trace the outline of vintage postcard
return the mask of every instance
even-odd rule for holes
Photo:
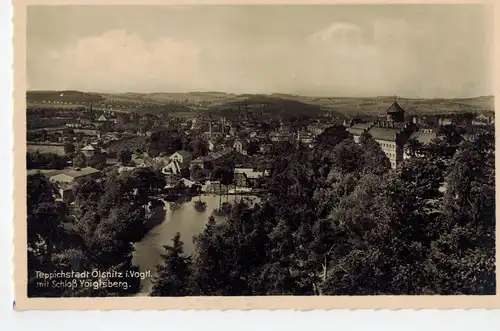
[[[15,309],[225,309],[488,308],[500,307],[497,294],[496,239],[495,115],[498,44],[499,6],[492,2],[352,3],[247,2],[73,1],[26,0],[14,2],[15,257]]]

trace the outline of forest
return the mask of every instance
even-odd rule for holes
[[[356,145],[342,127],[333,127],[319,137],[315,150],[284,145],[274,161],[268,185],[271,194],[263,204],[252,209],[242,204],[236,206],[228,222],[216,224],[212,218],[203,233],[195,239],[196,249],[193,256],[185,256],[179,235],[165,249],[164,264],[158,267],[158,274],[151,296],[220,295],[352,295],[495,294],[495,213],[494,140],[492,132],[484,131],[472,142],[458,140],[451,130],[443,130],[442,135],[428,146],[415,146],[424,157],[408,159],[397,171],[391,171],[388,161],[376,142],[366,133]],[[444,193],[439,188],[443,186],[447,187]]]
[[[266,184],[269,193],[260,204],[251,207],[243,202],[236,204],[226,222],[217,222],[210,217],[203,232],[195,238],[183,238],[178,234],[164,245],[163,263],[157,266],[157,273],[150,296],[222,296],[279,295],[414,295],[449,294],[482,295],[495,293],[495,143],[493,130],[482,130],[472,141],[464,140],[453,127],[447,127],[428,145],[410,144],[413,156],[393,171],[388,159],[370,135],[364,134],[357,145],[343,126],[333,126],[318,136],[314,149],[278,142],[273,147],[271,172]],[[108,296],[129,295],[139,290],[136,282],[123,291],[88,290],[84,293],[68,290],[58,292],[37,287],[35,270],[90,270],[94,268],[120,270],[132,269],[132,243],[140,239],[145,221],[148,194],[160,187],[155,173],[145,168],[126,174],[109,173],[102,181],[88,181],[77,187],[75,205],[70,208],[55,200],[51,185],[39,175],[28,176],[28,269],[30,273],[28,292],[30,296]],[[182,247],[185,240],[195,240],[194,254],[187,255]]]

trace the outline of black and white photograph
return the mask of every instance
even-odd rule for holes
[[[468,4],[181,5],[28,5],[26,13],[26,228],[26,256],[27,298],[323,296],[496,296],[496,282],[494,20],[491,5],[479,2]]]

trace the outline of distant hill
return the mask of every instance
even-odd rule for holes
[[[73,102],[88,102],[104,100],[103,96],[97,93],[89,93],[71,90],[65,90],[61,91],[27,91],[27,100],[35,102],[38,101],[50,101]]]
[[[280,117],[284,118],[288,117],[307,116],[315,117],[325,115],[328,111],[317,105],[310,104],[294,100],[287,99],[266,95],[248,95],[248,97],[226,103],[212,108],[208,111],[228,117],[233,117],[242,116],[246,108],[250,112],[263,113],[273,115],[273,117]]]
[[[156,113],[164,109],[168,111],[189,113],[194,110],[204,112],[222,112],[229,115],[246,101],[251,111],[265,105],[265,112],[274,112],[278,115],[291,114],[307,114],[315,116],[327,112],[337,115],[341,114],[346,116],[383,113],[394,101],[394,96],[382,96],[357,98],[353,97],[313,97],[280,93],[268,94],[243,94],[239,95],[214,91],[208,92],[164,93],[101,93],[67,90],[63,91],[27,91],[27,98],[28,106],[59,107],[63,104],[78,105],[93,103],[98,107],[102,106],[122,111],[146,113]],[[398,98],[398,103],[407,111],[417,113],[454,112],[483,110],[494,111],[494,96],[483,96],[478,98],[432,99]]]

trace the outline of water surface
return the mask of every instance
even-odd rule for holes
[[[164,263],[161,255],[165,252],[163,245],[171,245],[173,239],[178,231],[181,235],[181,239],[184,244],[184,250],[186,254],[192,254],[194,247],[193,240],[193,236],[200,234],[203,230],[207,221],[212,214],[214,209],[219,208],[219,202],[232,202],[241,200],[243,196],[231,195],[227,196],[211,195],[202,195],[201,200],[205,202],[208,208],[203,212],[198,212],[194,207],[194,202],[201,198],[195,197],[190,201],[184,202],[180,204],[173,204],[165,202],[163,222],[151,229],[141,241],[135,244],[135,251],[133,255],[133,264],[138,266],[141,271],[151,271],[152,276],[156,275],[156,265]],[[148,295],[151,288],[151,277],[142,281],[142,289],[138,295]],[[246,196],[243,198],[252,201],[257,201],[258,197]],[[225,217],[221,216],[215,216],[216,222],[224,221]]]

